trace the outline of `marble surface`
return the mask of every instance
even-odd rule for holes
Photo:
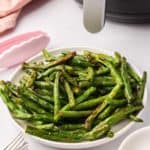
[[[100,33],[95,34],[91,34],[86,31],[83,26],[82,21],[82,8],[73,0],[39,0],[37,1],[35,0],[23,10],[17,24],[17,28],[13,30],[8,32],[4,35],[0,37],[0,42],[10,37],[24,32],[31,31],[39,29],[47,32],[51,38],[51,41],[48,47],[51,48],[64,47],[81,46],[96,47],[94,48],[107,49],[118,50],[141,69],[142,71],[145,70],[150,74],[150,25],[133,25],[116,23],[111,21],[107,20],[104,28]],[[143,112],[142,117],[144,120],[144,124],[137,124],[132,127],[128,132],[116,140],[109,143],[93,149],[94,150],[117,150],[120,144],[126,136],[135,130],[142,127],[150,125],[150,119],[149,115],[150,111],[150,104],[149,100]],[[6,111],[0,111],[0,118],[3,118],[2,121],[9,126],[1,125],[0,123],[0,127],[2,131],[0,137],[0,150],[3,145],[5,139],[6,141],[8,137],[11,138],[16,135],[15,129],[9,120],[3,117],[5,112]],[[49,148],[43,145],[39,144],[32,140],[27,137],[27,142],[28,140],[30,150],[54,150],[54,148]],[[8,80],[12,74],[15,68],[6,71],[0,72],[0,79]],[[149,84],[150,80],[148,77],[148,90],[150,89]]]

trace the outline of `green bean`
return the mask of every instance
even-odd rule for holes
[[[76,102],[76,104],[78,104],[82,102],[90,96],[88,95],[90,95],[97,90],[96,89],[95,87],[91,87],[85,91],[81,96],[77,97]],[[71,109],[72,106],[69,104],[65,105],[61,110],[61,111],[65,111]]]
[[[131,114],[130,116],[129,114],[129,118],[133,121],[142,123],[144,121],[140,118],[135,117],[137,116]]]
[[[117,84],[119,84],[121,87],[122,83],[122,80],[120,75],[113,65],[110,63],[103,63],[108,66],[110,70],[112,75],[115,79]]]
[[[115,84],[115,82],[112,78],[108,77],[103,77],[99,76],[101,77],[95,77],[93,81],[93,85],[97,86],[101,85],[106,86],[114,86]]]
[[[39,75],[37,78],[38,79],[42,79],[40,78],[45,77],[51,74],[55,71],[59,70],[59,66],[55,67],[49,68],[40,74]]]
[[[29,120],[33,121],[34,120],[39,121],[50,122],[54,122],[53,117],[51,114],[46,114],[48,113],[42,114],[33,114],[23,113],[23,112],[19,110],[15,110],[13,113],[13,115],[15,118],[29,121]]]
[[[15,104],[11,97],[8,96],[8,94],[6,94],[6,92],[1,89],[0,90],[0,94],[4,102],[7,106],[10,111],[14,114],[18,114],[24,118],[28,118],[29,116],[28,112],[27,111],[23,106],[19,104]]]
[[[75,55],[77,56],[74,56],[72,60],[70,62],[71,65],[74,66],[84,67],[88,67],[91,66],[91,63],[84,57],[80,55]]]
[[[88,100],[79,104],[74,107],[75,110],[80,110],[93,108],[95,106],[103,102],[104,100],[107,96],[100,96],[100,97]]]
[[[52,103],[54,103],[54,98],[48,95],[41,95],[37,93],[35,93],[36,95],[37,96],[42,99]]]
[[[60,111],[66,111],[71,109],[71,108],[70,104],[66,104]]]
[[[49,113],[44,113],[46,114],[33,114],[30,118],[31,120],[35,120],[49,122],[54,122],[53,115]]]
[[[97,115],[104,110],[107,105],[106,101],[105,103],[104,101],[103,103],[97,106],[95,110],[91,113],[92,114],[88,116],[85,122],[85,128],[89,130],[91,129],[93,122]]]
[[[100,55],[93,54],[93,55],[96,60],[104,65],[109,68],[112,75],[116,81],[116,83],[120,84],[120,85],[124,84],[122,82],[122,80],[120,75],[113,64],[107,61],[107,62],[102,59],[100,59],[102,58],[98,56]]]
[[[54,72],[50,74],[49,77],[49,81],[54,81],[56,73],[57,72]]]
[[[92,84],[91,83],[90,81],[80,81],[79,83],[79,87],[82,88],[88,87]]]
[[[76,54],[77,53],[73,51],[73,52],[68,53],[68,54],[63,57],[62,57],[57,60],[50,62],[44,66],[44,69],[50,68],[50,67],[58,65],[63,63],[69,60],[75,56]]]
[[[94,69],[92,67],[88,67],[87,70],[87,74],[86,79],[92,81],[93,81],[94,75]]]
[[[88,140],[94,140],[100,138],[106,134],[110,129],[109,125],[108,124],[104,124],[99,127],[95,128],[92,129],[92,130],[85,134],[85,138]]]
[[[39,64],[35,63],[28,63],[24,62],[22,66],[23,69],[25,69],[23,70],[28,69],[41,70],[45,68],[43,66],[45,65],[42,63]]]
[[[58,119],[57,114],[59,112],[60,108],[59,92],[59,82],[61,73],[59,72],[57,72],[56,75],[54,83],[54,91],[53,89],[54,93],[53,96],[54,94],[54,119],[57,123]]]
[[[115,56],[117,64],[121,64],[121,59],[122,59],[121,55],[117,52],[113,53],[115,54]]]
[[[110,101],[110,99],[114,98],[119,90],[120,90],[120,85],[118,85],[120,84],[116,85],[108,95],[108,96],[104,101],[102,104],[98,105],[94,111],[92,113],[86,120],[85,123],[85,128],[87,129],[91,129],[91,127],[95,118],[96,118],[98,114],[104,110],[107,106],[108,105],[108,101]]]
[[[72,90],[75,95],[79,95],[81,92],[81,88],[77,86],[72,87]]]
[[[54,126],[54,124],[52,123],[48,123],[50,124],[45,124],[35,125],[31,124],[28,126],[41,130],[42,129],[47,130],[51,130]]]
[[[112,78],[108,77],[103,77],[99,76],[101,77],[95,77],[93,80],[93,82],[85,81],[80,81],[79,83],[79,87],[83,88],[88,87],[92,85],[93,86],[101,86],[99,85],[106,86],[114,86],[115,84],[115,82]]]
[[[123,106],[127,104],[127,100],[120,100],[116,99],[118,100],[114,99],[108,99],[107,102],[107,104],[114,106],[121,107],[119,106]]]
[[[35,81],[34,83],[38,88],[51,89],[53,88],[54,84],[51,82],[39,81]]]
[[[59,111],[59,116],[66,118],[79,118],[89,116],[87,115],[91,114],[92,111],[86,110],[88,111]]]
[[[127,117],[128,115],[138,111],[142,109],[144,107],[142,106],[126,106],[128,107],[121,108],[116,112],[109,117],[107,118],[95,127],[96,128],[100,126],[102,125],[100,124],[108,124],[110,126],[114,125]]]
[[[64,124],[58,127],[64,130],[70,130],[83,129],[84,128],[84,124]]]
[[[99,88],[98,91],[100,95],[104,95],[108,94],[112,91],[113,87],[111,86],[103,86]],[[116,96],[123,94],[122,95],[125,93],[122,94],[121,89],[120,92],[115,96],[118,97]]]
[[[113,106],[111,105],[109,106],[108,106],[99,114],[97,118],[99,119],[96,121],[103,120],[109,116],[115,109],[116,108],[113,104]]]
[[[19,117],[17,118],[25,119],[29,119],[31,116],[31,114],[29,114],[23,109],[20,110],[17,106],[17,105],[12,102],[14,101],[11,101],[6,93],[6,92],[1,89],[0,90],[0,94],[3,100],[8,107],[10,111],[11,111],[13,116],[17,115]]]
[[[104,108],[108,105],[107,104],[119,105],[123,105],[122,104],[126,103],[126,101],[122,101],[121,102],[119,101],[118,101],[110,100],[115,97],[117,93],[120,89],[120,84],[116,85],[108,95],[102,104],[97,107],[98,111],[95,112],[98,112],[93,115],[93,119],[89,124],[89,128],[90,126],[92,123],[92,122],[94,119],[98,114],[99,113],[104,109],[106,109]]]
[[[94,87],[89,87],[83,94],[76,98],[76,103],[78,104],[84,101],[85,100],[92,94],[96,91],[96,88]]]
[[[139,75],[135,72],[131,65],[128,63],[127,66],[128,73],[129,73],[131,77],[132,77],[140,84],[141,83],[141,79]]]
[[[78,78],[78,81],[86,80],[90,80],[88,78],[90,77],[87,78],[88,75],[87,68],[84,70],[79,70],[75,71],[76,76],[78,76],[77,80]]]
[[[25,113],[31,113],[31,111],[30,111],[25,107],[24,106],[21,101],[20,98],[12,96],[8,98],[11,100],[9,101],[12,101],[16,108],[14,109],[17,109],[22,112]]]
[[[125,88],[124,87],[125,91],[125,95],[128,101],[128,103],[131,103],[133,96],[132,95],[132,91],[128,77],[127,71],[126,60],[125,58],[122,58],[121,71],[121,73],[123,81]]]
[[[115,65],[116,64],[118,64],[118,62],[114,57],[101,53],[102,54],[98,54],[98,57],[103,60],[110,62]]]
[[[20,84],[23,86],[28,87],[32,87],[37,75],[37,74],[33,69],[29,69],[28,71],[27,69],[27,74],[24,75],[20,81]]]
[[[140,84],[137,98],[137,102],[141,104],[142,102],[142,101],[144,94],[145,87],[147,79],[147,74],[148,73],[144,72],[142,78],[141,84]]]
[[[39,95],[45,96],[43,95],[49,96],[53,96],[53,91],[52,90],[42,89],[35,89],[35,92]]]
[[[27,125],[32,125],[30,126],[35,125],[41,125],[45,123],[42,121],[40,121],[36,120],[38,121],[34,120],[32,121],[30,120],[25,122],[27,122]]]
[[[94,57],[93,56],[101,59],[102,60],[112,63],[114,65],[116,65],[118,63],[116,59],[117,58],[115,58],[112,56],[107,55],[103,53],[99,53],[98,55],[98,53],[94,53],[89,51],[84,51],[84,55],[88,57],[92,57],[90,56]]]
[[[114,137],[114,132],[112,131],[108,131],[106,136],[111,138]]]
[[[42,52],[44,57],[46,61],[51,61],[52,59],[52,55],[45,49],[43,49]]]
[[[75,86],[77,86],[77,83],[74,77],[73,79],[63,68],[62,70],[63,74],[66,80],[71,84]]]
[[[19,97],[18,86],[15,85],[10,83],[10,82],[5,83],[7,84],[7,87],[12,94],[18,97]]]
[[[6,105],[7,105],[11,112],[12,111],[16,109],[16,107],[12,101],[10,101],[9,96],[6,94],[4,93],[6,93],[4,89],[0,89],[0,94],[2,98],[2,99]]]
[[[57,141],[68,142],[79,142],[84,140],[84,135],[85,133],[80,131],[80,132],[64,131],[63,130],[59,131],[52,132],[50,131],[48,132],[44,130],[38,130],[35,128],[31,127],[27,127],[26,129],[26,133],[28,133],[35,136],[41,137],[45,139]]]
[[[134,112],[141,110],[144,107],[140,106],[136,106],[136,107],[131,106],[127,106],[127,107],[122,108],[118,111],[109,117],[105,119],[105,120],[101,122],[97,125],[89,132],[88,132],[86,136],[89,137],[87,136],[91,136],[91,139],[95,139],[97,137],[93,136],[96,134],[97,135],[99,129],[103,129],[103,128],[107,130],[103,130],[101,131],[106,131],[103,133],[104,132],[99,132],[103,135],[107,133],[106,132],[108,132],[111,126],[119,122],[127,117],[127,115],[128,115]],[[99,136],[98,137],[99,139]]]
[[[12,112],[12,116],[17,119],[26,120],[27,120],[31,119],[32,115],[33,114],[26,113],[21,111],[17,109],[13,111]]]
[[[101,67],[96,71],[96,75],[103,75],[107,73],[109,73],[110,69],[109,71],[109,68],[105,67]]]
[[[12,113],[15,118],[25,120],[34,119],[38,119],[36,120],[40,119],[44,120],[46,118],[46,122],[48,120],[50,120],[50,115],[47,116],[47,114],[45,118],[45,115],[44,114],[40,115],[41,114],[31,114],[27,113],[24,109],[19,109],[16,104],[15,104],[9,99],[8,95],[6,95],[4,91],[3,92],[1,88],[0,93],[3,99]],[[31,105],[30,107],[32,107]],[[38,111],[40,111],[39,109]]]
[[[26,109],[28,110],[28,109],[34,112],[39,113],[45,113],[47,112],[38,105],[38,104],[33,101],[29,101],[31,100],[24,98],[26,97],[21,98],[23,99],[22,102]]]
[[[65,80],[64,83],[66,92],[67,92],[69,103],[70,107],[76,106],[75,105],[75,100],[74,95],[68,82]]]
[[[68,72],[70,72],[74,71],[73,67],[68,65],[64,65],[64,69]]]
[[[111,92],[108,94],[109,99],[111,99],[115,97],[120,90],[121,89],[121,85],[120,84],[116,84],[118,85],[115,85]]]
[[[24,89],[20,92],[23,92],[21,93],[24,97],[25,96],[29,99],[33,101],[38,104],[43,108],[50,111],[53,111],[53,105],[46,101],[40,98],[35,95],[33,90],[29,89]]]
[[[62,57],[57,60],[51,61],[46,64],[34,64],[36,63],[30,64],[24,63],[23,66],[24,69],[29,69],[27,68],[32,69],[39,70],[39,69],[43,70],[41,69],[46,69],[52,67],[63,63],[74,57],[76,54],[76,52],[71,52],[69,53],[63,57]]]

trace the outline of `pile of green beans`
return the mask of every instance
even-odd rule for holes
[[[123,120],[128,119],[138,122],[142,122],[142,119],[136,117],[139,111],[143,109],[142,101],[146,82],[147,74],[145,71],[141,78],[128,62],[125,57],[122,57],[119,53],[115,52],[114,56],[107,55],[102,53],[94,53],[86,50],[82,55],[76,54],[76,51],[64,52],[58,56],[54,56],[44,49],[43,52],[44,60],[37,62],[24,63],[22,68],[23,68],[24,73],[19,83],[15,84],[7,81],[0,81],[0,95],[8,107],[14,118],[19,119],[24,121],[26,125],[26,132],[33,135],[50,140],[68,142],[77,142],[94,140],[108,136],[113,137],[112,126],[113,126]]]

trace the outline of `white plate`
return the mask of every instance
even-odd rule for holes
[[[129,135],[122,143],[119,148],[119,150],[149,150],[150,148],[150,125],[149,127],[145,127],[137,130]]]
[[[78,149],[89,148],[99,146],[105,143],[107,143],[113,140],[114,140],[123,134],[130,129],[134,122],[130,122],[127,120],[125,120],[118,124],[113,127],[113,131],[115,132],[115,136],[112,138],[107,138],[100,139],[93,141],[87,141],[79,143],[69,143],[59,142],[47,140],[35,136],[29,135],[38,142],[39,142],[48,146],[57,147],[55,148],[72,149]],[[102,53],[102,52],[106,54],[113,55],[115,51],[103,50],[91,48],[81,47],[73,47],[71,48],[64,48],[52,49],[50,50],[51,54],[56,55],[57,55],[64,51],[75,51],[81,55],[84,50],[88,50],[93,52]],[[16,82],[18,82],[21,77],[23,73],[23,72],[20,65],[17,69],[13,75],[11,79],[11,81]],[[28,60],[31,61],[38,61],[42,59],[42,55],[41,53]],[[146,104],[147,96],[147,90],[145,90],[143,101],[144,106]],[[23,128],[23,124],[19,124],[18,122],[14,121],[15,125],[23,130],[25,129]],[[136,67],[132,65],[137,72],[141,75],[139,71]],[[142,111],[137,115],[140,116],[142,112]]]

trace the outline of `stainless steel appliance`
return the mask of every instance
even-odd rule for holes
[[[96,25],[99,21],[99,31],[103,26],[105,21],[105,16],[110,19],[114,21],[126,23],[150,23],[150,0],[76,0],[79,1],[81,3],[83,3],[84,10],[84,17],[86,17],[88,18],[88,22],[86,25],[86,18],[84,18],[85,23],[85,27],[89,30],[93,29],[91,27],[87,25],[90,21],[88,17],[94,18],[98,18],[96,19],[97,20]],[[101,9],[97,11],[96,9]],[[93,27],[94,25],[95,23],[93,23]],[[89,12],[88,13],[88,14],[85,13]],[[97,32],[96,29],[95,32]],[[98,13],[100,14],[97,14]],[[97,28],[98,30],[98,27]],[[93,31],[94,33],[94,30]]]

